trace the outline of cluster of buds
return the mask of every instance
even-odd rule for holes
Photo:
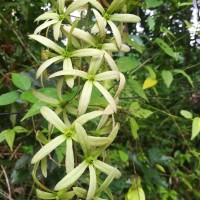
[[[45,21],[35,31],[30,37],[46,47],[45,54],[45,60],[38,69],[36,74],[37,78],[42,78],[47,75],[50,80],[54,78],[57,82],[56,89],[58,98],[53,98],[35,90],[33,92],[36,97],[50,105],[41,107],[40,111],[42,115],[48,123],[48,138],[40,131],[37,132],[37,139],[42,145],[41,149],[36,153],[32,159],[32,164],[34,164],[33,177],[38,189],[36,189],[37,194],[40,199],[73,199],[73,198],[90,200],[97,199],[101,199],[102,192],[106,193],[109,199],[113,199],[112,194],[108,187],[113,180],[121,176],[120,170],[104,162],[105,160],[105,150],[112,144],[119,130],[119,124],[115,120],[115,114],[117,111],[117,105],[119,101],[119,95],[123,89],[125,82],[125,77],[118,69],[116,64],[112,57],[112,53],[119,52],[126,52],[130,51],[129,46],[125,45],[122,40],[123,23],[135,23],[141,20],[139,17],[131,14],[125,14],[126,7],[125,0],[114,0],[106,10],[97,0],[58,0],[53,9],[37,17],[36,21]],[[47,161],[53,151],[65,142],[66,144],[65,167],[66,169],[62,179],[55,185],[55,189],[51,190],[42,184],[37,178],[36,173],[40,164],[42,173],[46,178],[48,173],[47,166]],[[92,105],[91,100],[94,89],[100,93],[100,99],[104,99],[104,107],[99,101]],[[77,89],[73,99],[66,100],[64,90],[71,91],[75,88]],[[75,11],[82,14],[79,20],[73,20],[72,16]],[[46,29],[46,36],[51,35],[51,26],[53,41],[39,34]],[[58,70],[53,69],[53,73],[49,74],[48,68],[55,64]],[[55,127],[60,132],[56,135],[53,131]],[[106,178],[102,179],[102,172]],[[82,175],[87,178],[81,179]],[[124,13],[119,14],[120,10]],[[63,40],[67,41],[65,45]]]

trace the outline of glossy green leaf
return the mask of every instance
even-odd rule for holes
[[[174,58],[176,58],[176,55],[172,48],[165,42],[160,38],[156,38],[154,42],[162,49],[165,53]]]
[[[173,80],[173,76],[171,72],[166,70],[163,70],[162,73],[162,77],[167,87],[168,88],[169,88]]]
[[[165,2],[162,0],[145,0],[147,8],[155,8],[163,4]]]
[[[0,133],[0,143],[4,141],[5,139],[5,131],[7,130],[3,131]]]
[[[131,131],[132,135],[135,140],[138,140],[139,138],[137,131],[139,130],[139,127],[135,119],[134,118],[130,118],[130,123]]]
[[[138,81],[132,79],[128,79],[127,84],[133,91],[134,92],[139,96],[144,99],[148,101],[147,97],[143,89],[142,88],[142,87]]]
[[[130,57],[122,57],[118,59],[117,58],[116,63],[118,67],[120,72],[127,72],[132,70],[140,65],[140,63],[137,59]]]
[[[14,130],[10,129],[9,129],[4,132],[5,136],[5,139],[11,150],[12,152],[13,150],[13,145],[15,137],[15,133]]]
[[[16,126],[12,129],[17,133],[27,133],[28,131],[28,130],[21,126]]]
[[[9,92],[1,95],[0,98],[0,106],[8,105],[13,103],[20,97],[20,93],[17,91],[11,91],[13,92]]]
[[[192,113],[186,110],[181,110],[180,113],[182,116],[188,119],[192,119],[193,115],[192,117]]]
[[[119,155],[119,156],[122,162],[127,162],[129,158],[129,155],[125,152],[121,150],[118,151]]]
[[[24,75],[16,73],[12,73],[12,79],[11,79],[14,85],[20,89],[23,90],[28,90],[31,86],[31,82],[30,78]]]
[[[193,120],[192,125],[192,134],[191,139],[193,139],[199,134],[200,130],[200,118],[199,117],[195,117]]]

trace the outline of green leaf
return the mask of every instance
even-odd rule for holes
[[[118,59],[117,58],[116,63],[119,69],[119,71],[123,72],[127,72],[132,70],[140,65],[139,61],[137,59],[130,57],[122,57]]]
[[[129,158],[129,155],[125,152],[120,150],[118,151],[119,155],[119,156],[122,162],[127,162]]]
[[[133,116],[134,115],[136,117],[141,118],[145,118],[145,119],[149,117],[149,116],[153,114],[153,113],[152,111],[141,108],[139,104],[137,103],[139,102],[133,102],[130,106],[129,110]]]
[[[173,76],[171,72],[166,70],[163,70],[162,73],[162,77],[167,87],[168,88],[169,88],[173,80]]]
[[[0,96],[0,106],[8,105],[14,103],[20,96],[19,92],[17,91],[11,91],[13,92],[6,93]]]
[[[199,134],[200,130],[200,118],[199,117],[195,117],[193,120],[192,125],[192,133],[191,140],[192,140]]]
[[[22,90],[28,90],[31,86],[31,82],[30,78],[24,75],[15,73],[12,73],[12,81],[15,86]]]
[[[133,91],[134,92],[139,96],[144,99],[148,101],[147,97],[143,89],[142,88],[142,87],[139,83],[138,81],[132,79],[128,79],[128,84],[127,84]]]
[[[0,143],[4,141],[5,139],[5,131],[2,131],[0,134]]]
[[[184,117],[188,119],[192,119],[192,117],[193,117],[191,112],[185,110],[181,110],[180,114]]]
[[[143,53],[143,52],[145,49],[146,48],[143,43],[140,37],[138,36],[129,36],[126,41],[128,45],[135,48],[135,50],[139,52],[139,53]]]
[[[154,31],[155,27],[155,21],[153,17],[152,16],[148,16],[147,20],[148,24],[150,30]]]
[[[163,4],[164,3],[163,0],[145,0],[147,8],[154,8],[159,6]]]
[[[132,133],[134,139],[137,140],[139,139],[137,131],[139,130],[139,127],[135,119],[134,118],[130,118],[131,133]]]
[[[14,130],[10,129],[9,129],[4,132],[5,136],[5,139],[11,150],[12,152],[13,148],[13,145],[15,137],[15,133]]]
[[[21,126],[17,126],[12,129],[17,133],[27,133],[28,131],[28,130]]]
[[[188,81],[191,85],[193,87],[194,87],[193,82],[191,78],[184,70],[178,69],[174,69],[174,73],[178,74],[182,74]]]
[[[143,89],[147,89],[152,87],[156,85],[157,84],[157,80],[155,79],[151,79],[153,78],[149,77],[144,81],[143,85]]]
[[[176,59],[177,55],[176,57],[176,54],[170,46],[161,39],[160,38],[156,38],[154,42],[155,43],[161,48],[162,48],[163,51],[170,56]]]
[[[44,106],[48,104],[44,102],[37,102],[34,104],[33,105],[28,111],[24,117],[23,117],[21,121],[22,121],[28,118],[38,114],[40,113],[40,109],[43,105]]]

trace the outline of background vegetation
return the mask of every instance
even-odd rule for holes
[[[140,176],[141,180],[141,185],[145,192],[147,199],[175,200],[200,199],[200,159],[199,138],[200,92],[199,94],[200,83],[198,35],[198,6],[190,1],[172,0],[150,0],[142,1],[127,0],[128,11],[141,17],[141,23],[136,25],[127,25],[124,29],[124,39],[132,48],[131,52],[125,54],[116,54],[115,58],[119,68],[125,75],[127,79],[126,87],[121,97],[118,120],[121,124],[121,130],[115,142],[107,152],[108,161],[117,166],[123,174],[120,180],[114,182],[111,187],[116,199],[123,199],[135,177]],[[39,148],[38,143],[35,139],[35,130],[43,127],[43,121],[37,114],[44,102],[40,102],[32,93],[32,88],[42,88],[40,81],[35,81],[35,73],[45,54],[41,54],[42,47],[34,41],[28,39],[28,34],[32,34],[36,26],[34,19],[50,6],[48,0],[33,1],[29,0],[19,0],[11,1],[1,0],[0,5],[0,114],[0,199],[36,199],[31,173],[32,169],[30,162],[33,154]],[[55,171],[53,163],[50,167],[50,179],[46,180],[49,186],[54,185],[58,179],[60,171]],[[54,82],[45,81],[45,89],[39,91],[55,97]],[[54,155],[62,162],[63,157],[63,149],[61,148]],[[94,103],[99,99],[98,95],[95,96]],[[66,95],[70,97],[71,93],[66,90]]]

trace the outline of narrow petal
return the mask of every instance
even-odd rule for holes
[[[83,6],[89,2],[89,0],[78,0],[70,4],[67,8],[65,12],[65,16],[69,15],[70,14],[74,11]]]
[[[59,101],[58,100],[53,98],[38,91],[34,89],[32,91],[33,95],[37,97],[40,101],[43,101],[52,105],[54,105],[54,106],[59,104],[61,102]]]
[[[85,199],[87,194],[87,190],[84,189],[79,187],[73,187],[73,189],[75,193],[79,198],[84,199]]]
[[[68,105],[64,108],[68,111],[66,112],[68,112],[74,115],[77,115],[78,110],[75,108]]]
[[[96,81],[93,82],[93,83],[97,88],[103,95],[109,103],[115,112],[117,111],[117,109],[115,101],[108,91],[100,84]]]
[[[82,30],[78,28],[74,28],[73,32],[72,30],[72,35],[77,38],[84,41],[92,46],[95,46],[96,42],[97,42],[95,38],[88,32]],[[69,34],[71,30],[72,27],[69,25],[65,26],[67,25],[63,26],[63,30],[65,31]]]
[[[121,73],[120,74],[120,80],[118,89],[114,97],[114,98],[118,97],[121,92],[124,88],[126,79],[125,80],[125,76]]]
[[[106,137],[102,137],[88,136],[88,140],[90,145],[93,146],[102,146],[107,144],[110,143],[111,139]]]
[[[75,120],[73,124],[76,122],[81,124],[82,125],[91,120],[104,114],[104,111],[92,111],[94,112],[90,112],[83,115],[79,117]]]
[[[89,104],[92,92],[92,88],[93,84],[92,82],[88,80],[88,81],[85,82],[81,95],[79,101],[78,110],[78,114],[79,116],[84,114],[86,111]]]
[[[84,161],[80,164],[73,170],[68,174],[60,181],[57,183],[54,189],[55,190],[57,191],[67,188],[76,182],[78,178],[82,175],[88,166],[88,163],[85,161]]]
[[[70,129],[71,125],[71,124],[68,118],[66,111],[62,109],[63,113],[63,118],[64,122],[68,129]]]
[[[118,71],[117,65],[116,64],[112,57],[105,51],[105,52],[104,56],[110,67],[113,71]]]
[[[98,1],[94,0],[89,0],[89,3],[93,5],[92,6],[96,8],[97,10],[101,12],[102,15],[103,13],[104,15],[105,11],[103,7]]]
[[[99,160],[97,160],[94,162],[94,166],[101,171],[106,174],[109,175],[113,172],[115,173],[115,178],[120,178],[121,174],[121,173],[118,169],[111,166]]]
[[[100,81],[109,80],[118,79],[120,75],[121,74],[117,71],[106,71],[108,72],[104,72],[96,75],[95,78],[96,81]]]
[[[93,9],[92,10],[93,12],[97,21],[97,26],[98,24],[100,38],[103,38],[106,34],[105,30],[107,29],[105,29],[106,25],[106,22],[104,21],[106,21],[97,10]]]
[[[42,173],[45,178],[47,177],[47,156],[45,156],[41,161],[41,171]]]
[[[34,164],[38,162],[53,151],[55,149],[66,140],[66,137],[63,135],[59,135],[61,136],[58,136],[52,140],[44,146],[36,153],[32,159],[31,163]]]
[[[44,23],[39,26],[35,29],[34,34],[38,34],[40,32],[44,29],[52,25],[57,23],[59,21],[55,19],[53,20],[44,22]]]
[[[82,125],[78,123],[75,123],[76,134],[77,134],[79,144],[81,145],[81,148],[84,154],[84,156],[86,156],[87,158],[89,151],[88,137],[86,132]]]
[[[111,183],[115,177],[115,172],[114,171],[109,174],[109,175],[100,186],[97,190],[96,192],[97,194],[100,193],[106,189]]]
[[[40,111],[43,116],[48,122],[54,126],[60,131],[63,133],[65,133],[68,129],[67,127],[63,122],[56,114],[56,113],[49,108],[45,106],[42,106],[40,110]]]
[[[137,16],[132,14],[113,14],[112,16],[111,14],[110,20],[113,21],[128,23],[136,23],[141,21],[140,17]]]
[[[130,51],[130,47],[128,45],[122,44],[120,49],[118,48],[116,44],[112,43],[105,43],[103,44],[102,45],[102,49],[103,49],[107,51],[116,52],[129,52]]]
[[[119,49],[120,49],[122,45],[122,41],[120,32],[116,25],[110,20],[107,21],[110,26],[115,39],[117,45]]]
[[[53,25],[53,35],[55,40],[58,41],[58,40],[60,33],[60,32],[62,21],[59,21]]]
[[[59,72],[53,73],[53,74],[49,76],[49,78],[53,78],[54,77],[68,75],[77,76],[87,79],[88,76],[86,72],[79,70],[66,70],[68,71],[63,70],[61,71],[57,71]]]
[[[61,56],[55,56],[57,57],[52,57],[54,58],[49,59],[42,64],[38,69],[36,74],[36,78],[38,78],[43,74],[44,70],[45,70],[52,64],[59,61],[63,60],[63,57]]]
[[[68,174],[74,169],[74,159],[73,144],[72,139],[67,139],[66,142],[66,157],[65,162],[67,175]]]
[[[87,195],[86,200],[92,200],[96,191],[97,181],[96,176],[96,172],[93,166],[94,165],[89,165],[90,179],[90,181]]]
[[[42,191],[38,189],[36,189],[36,193],[38,198],[41,199],[56,199],[57,194],[46,192]]]
[[[103,55],[99,56],[94,56],[91,58],[90,65],[88,71],[89,74],[91,74],[95,75],[98,70],[101,66],[103,59]]]
[[[59,15],[56,13],[47,12],[43,14],[36,18],[35,21],[45,20],[56,19],[58,20],[59,19]]]
[[[74,50],[76,51],[72,52],[71,56],[74,57],[87,57],[96,56],[100,56],[104,54],[104,52],[100,50],[92,48],[83,48],[85,49]]]
[[[71,58],[65,58],[64,62],[63,63],[63,70],[68,71],[69,70],[73,70],[73,68]],[[74,79],[76,78],[72,77],[65,77],[65,80],[68,86],[71,88],[74,86]]]
[[[61,54],[66,51],[61,47],[51,40],[43,36],[39,35],[29,35],[29,37],[37,41],[42,44],[48,48],[49,48],[60,54]]]
[[[64,13],[65,3],[66,0],[58,0],[59,12],[60,14]]]
[[[62,101],[63,100],[62,96],[62,92],[63,82],[64,82],[62,78],[60,79],[59,79],[56,85],[56,90],[59,101]]]
[[[107,13],[111,14],[112,13],[117,9],[121,7],[121,4],[125,2],[125,0],[116,0],[112,1],[112,2],[108,8],[107,11]]]

